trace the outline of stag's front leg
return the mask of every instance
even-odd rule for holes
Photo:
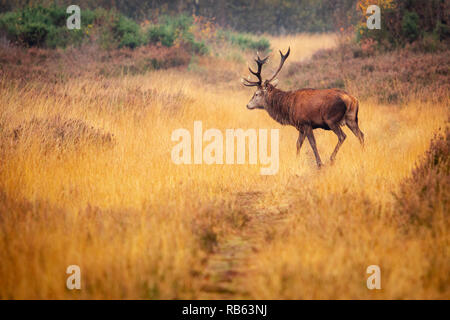
[[[300,151],[301,148],[304,141],[306,137],[305,131],[303,129],[299,129],[299,136],[297,142],[297,156],[299,155]]]
[[[322,166],[323,165],[318,152],[314,135],[312,127],[307,127],[306,130],[306,135],[313,151],[316,159],[316,160],[317,165],[320,169]]]

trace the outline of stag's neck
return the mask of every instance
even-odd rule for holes
[[[266,110],[273,119],[281,124],[286,125],[291,124],[290,117],[291,112],[290,112],[293,101],[293,97],[291,93],[280,90],[275,88],[270,93],[267,100],[268,104]]]

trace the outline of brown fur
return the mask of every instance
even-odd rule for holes
[[[364,141],[364,135],[358,127],[358,114],[359,104],[357,99],[342,90],[336,89],[313,89],[307,88],[289,92],[285,92],[276,88],[271,83],[264,83],[265,99],[267,103],[265,108],[271,117],[278,122],[284,125],[291,125],[299,130],[299,138],[297,142],[297,153],[298,153],[305,138],[307,136],[315,154],[317,163],[319,167],[322,165],[315,143],[315,139],[312,130],[318,128],[335,132],[338,137],[339,141],[331,157],[331,161],[334,161],[336,154],[346,137],[340,126],[347,125],[363,145]]]
[[[298,155],[305,138],[307,137],[315,155],[317,164],[320,168],[322,164],[317,148],[313,130],[319,128],[326,130],[332,130],[338,137],[338,142],[330,158],[333,163],[340,147],[346,138],[345,134],[340,127],[346,124],[360,141],[362,146],[364,143],[364,135],[359,128],[358,123],[358,114],[359,104],[357,99],[344,91],[339,89],[314,89],[308,88],[287,92],[277,89],[271,83],[279,73],[290,53],[290,47],[285,55],[280,51],[281,60],[278,68],[270,79],[262,83],[261,71],[263,66],[267,61],[268,57],[262,59],[257,55],[255,61],[258,67],[257,71],[249,70],[253,75],[257,77],[258,81],[251,81],[247,79],[243,79],[243,84],[250,87],[255,86],[257,90],[247,106],[248,109],[265,109],[274,120],[284,125],[291,125],[298,129],[299,133],[299,137],[297,141],[297,153]]]

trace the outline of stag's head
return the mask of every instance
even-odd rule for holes
[[[258,81],[251,81],[247,79],[243,78],[242,81],[245,86],[252,87],[256,87],[256,90],[251,100],[247,105],[247,109],[263,109],[267,108],[268,104],[268,92],[277,84],[273,83],[275,79],[281,70],[285,61],[288,57],[290,53],[290,47],[284,56],[280,50],[281,59],[280,64],[278,68],[271,77],[263,82],[261,74],[262,69],[263,65],[268,61],[268,57],[261,59],[258,54],[255,60],[257,64],[257,72],[253,71],[249,66],[249,71],[255,76],[257,77]]]

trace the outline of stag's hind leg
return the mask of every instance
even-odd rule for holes
[[[359,128],[357,120],[347,119],[346,120],[346,124],[352,132],[359,140],[362,146],[364,146],[364,136],[363,132]]]
[[[332,131],[338,136],[338,142],[330,158],[331,162],[334,162],[336,155],[341,146],[346,138],[346,136],[344,132],[342,130],[339,124],[330,124],[329,126]]]

